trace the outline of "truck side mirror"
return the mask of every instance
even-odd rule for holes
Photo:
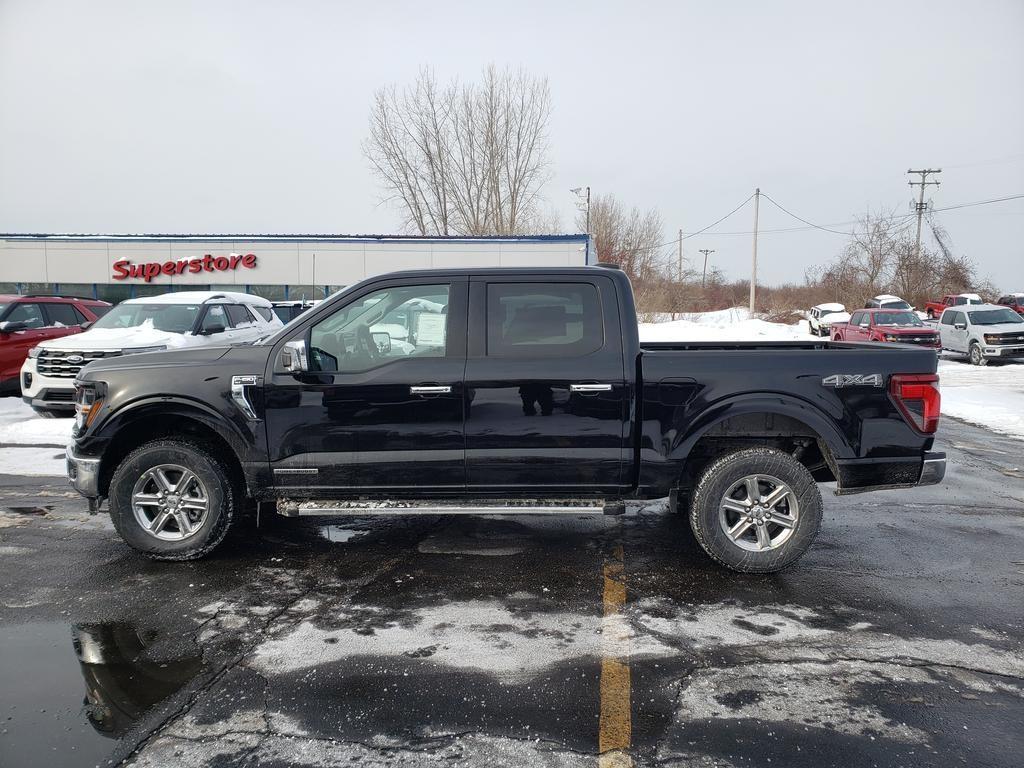
[[[391,337],[389,332],[383,331],[385,332],[372,332],[371,335],[378,352],[381,354],[390,354],[392,350],[392,344]]]
[[[200,331],[200,335],[212,335],[225,332],[227,330],[226,326],[222,321],[216,320],[211,320],[204,324]]]
[[[953,326],[958,330],[965,330],[968,328],[967,327],[966,323],[957,323]]]
[[[29,329],[29,322],[25,321],[5,321],[0,323],[0,333],[10,333],[27,330]]]
[[[306,351],[306,345],[304,340],[294,340],[286,343],[280,354],[280,366],[281,370],[291,373],[299,373],[308,371],[309,367]]]

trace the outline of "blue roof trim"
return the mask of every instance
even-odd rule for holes
[[[555,234],[516,236],[426,236],[404,235],[377,235],[299,234],[295,235],[273,234],[167,234],[108,235],[25,233],[0,233],[0,239],[9,240],[92,241],[115,242],[138,242],[147,241],[158,242],[189,241],[310,242],[342,242],[346,243],[375,242],[574,242],[589,243],[589,236],[585,234]]]

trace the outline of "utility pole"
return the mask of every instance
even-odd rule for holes
[[[589,186],[584,187],[579,187],[569,190],[579,198],[585,202],[585,211],[586,233],[590,235],[590,212],[591,190]]]
[[[702,275],[702,288],[705,288],[706,272],[708,256],[716,251],[713,249],[700,249],[700,253],[704,254],[704,263]]]
[[[750,287],[749,308],[750,315],[753,316],[755,311],[757,273],[757,254],[758,232],[759,196],[760,195],[759,188],[756,188],[754,198],[754,217],[753,240],[752,270]]]
[[[683,279],[683,268],[682,229],[680,229],[678,233],[678,282],[682,283]]]
[[[938,186],[940,182],[927,180],[928,175],[942,173],[941,169],[922,169],[918,170],[908,169],[907,174],[920,174],[920,181],[908,181],[909,186],[920,186],[920,196],[916,206],[917,220],[916,235],[915,258],[920,259],[922,219],[927,206],[924,201],[925,191],[926,186],[932,185]]]

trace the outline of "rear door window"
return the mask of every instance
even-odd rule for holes
[[[596,287],[589,283],[490,283],[487,288],[487,357],[578,357],[597,351],[604,345],[604,332],[600,301]]]
[[[245,306],[241,305],[230,304],[225,307],[231,326],[236,327],[250,325],[254,323],[255,319],[248,311]]]
[[[47,303],[44,308],[49,320],[48,325],[70,327],[78,325],[83,321],[72,305],[63,303]]]

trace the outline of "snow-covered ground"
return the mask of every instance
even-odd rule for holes
[[[965,358],[944,353],[938,367],[942,402],[941,409],[943,414],[985,427],[993,431],[1024,440],[1024,361],[1013,363],[991,364],[983,367],[970,365]]]
[[[815,338],[809,332],[807,321],[801,320],[793,325],[774,323],[750,317],[749,310],[742,308],[733,308],[714,312],[681,314],[678,320],[639,324],[639,333],[641,341],[655,342],[662,341],[734,341],[768,339],[786,340]]]
[[[17,397],[0,398],[0,474],[25,475],[65,475],[64,447],[70,439],[73,422],[72,418],[44,419],[39,417]]]
[[[943,414],[979,425],[1024,441],[1024,362],[978,367],[969,365],[964,359],[946,355],[939,362]],[[0,474],[41,475],[64,475],[65,469],[62,447],[70,440],[72,418],[41,419],[17,397],[0,398]],[[734,308],[714,312],[679,315],[679,319],[653,323],[640,323],[640,338],[644,341],[718,341],[816,339],[809,332],[806,319],[790,325],[770,322],[750,317],[746,309]]]

